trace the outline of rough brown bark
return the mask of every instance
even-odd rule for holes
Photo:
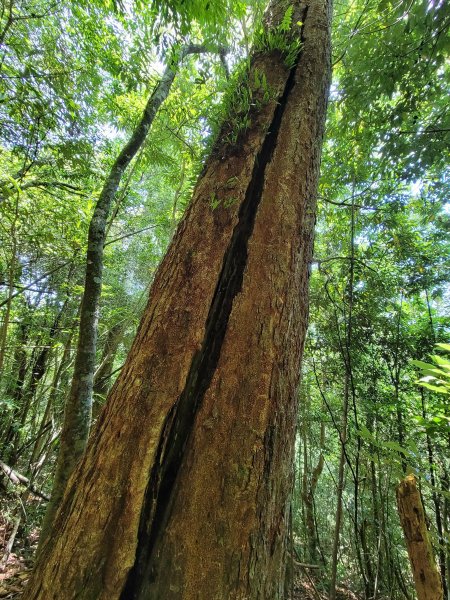
[[[419,491],[417,487],[417,481],[414,475],[409,475],[402,480],[397,489],[397,500],[400,519],[404,534],[412,569],[418,600],[443,600],[443,594],[442,581],[436,565],[425,519],[425,515]]]
[[[144,317],[129,356],[103,410],[82,461],[71,478],[52,532],[44,545],[24,599],[42,600],[215,599],[281,599],[283,590],[286,527],[296,416],[296,390],[308,311],[307,293],[315,214],[315,202],[329,77],[330,49],[329,43],[330,1],[312,0],[296,4],[292,22],[302,21],[302,47],[296,67],[289,71],[278,49],[257,54],[251,61],[250,82],[255,72],[265,76],[274,97],[252,116],[252,123],[233,148],[219,141],[196,187],[191,204],[156,275]],[[278,9],[287,3],[274,2]]]

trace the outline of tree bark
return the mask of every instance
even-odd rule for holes
[[[436,565],[431,544],[428,533],[423,505],[417,485],[417,481],[414,475],[409,475],[402,480],[397,489],[397,499],[399,515],[404,534],[413,574],[418,600],[443,600],[443,594],[442,581]]]
[[[233,147],[225,143],[226,125],[196,187],[191,204],[156,275],[145,314],[126,363],[101,414],[82,461],[71,478],[51,534],[43,546],[24,599],[104,600],[281,598],[283,593],[287,512],[289,507],[296,418],[296,389],[307,321],[309,265],[312,253],[315,205],[330,67],[330,1],[312,0],[294,3],[293,30],[303,42],[295,67],[289,70],[279,49],[256,53],[251,60],[248,81],[265,79],[274,96],[252,113],[252,123]],[[273,3],[272,19],[279,23],[289,5],[279,1]]]

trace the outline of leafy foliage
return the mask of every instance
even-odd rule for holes
[[[439,394],[450,394],[450,360],[438,355],[430,355],[432,363],[426,363],[422,361],[412,361],[412,364],[419,368],[422,376],[418,383],[423,387]],[[450,352],[450,344],[436,344],[437,348]]]

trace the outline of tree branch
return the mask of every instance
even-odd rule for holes
[[[10,298],[0,302],[0,308],[6,305],[11,300],[28,290],[30,290],[38,283],[69,264],[73,262],[73,257],[71,259],[45,273],[26,286],[13,293]]]
[[[49,497],[44,494],[31,485],[29,479],[14,470],[6,464],[0,460],[0,468],[12,483],[16,485],[23,485],[27,487],[34,495],[39,497],[44,500],[49,501]]]

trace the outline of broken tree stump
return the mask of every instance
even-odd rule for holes
[[[418,600],[443,600],[443,591],[441,578],[435,562],[432,546],[429,538],[422,501],[417,485],[417,480],[415,476],[410,474],[401,481],[397,488],[397,501],[400,520],[404,533]]]

